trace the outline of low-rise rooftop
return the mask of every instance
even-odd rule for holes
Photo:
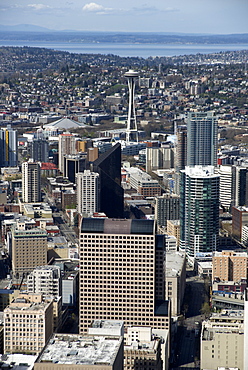
[[[123,338],[121,337],[93,336],[89,336],[61,334],[54,334],[38,360],[38,362],[48,362],[67,365],[74,364],[85,364],[89,365],[93,364],[106,365],[112,365],[114,362],[122,342]]]
[[[183,267],[185,263],[185,254],[180,252],[174,251],[167,251],[166,254],[166,277],[175,277],[180,275],[182,271]]]

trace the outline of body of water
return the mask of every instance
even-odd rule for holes
[[[0,41],[0,46],[24,46],[46,48],[73,53],[92,54],[111,54],[123,57],[140,57],[145,58],[158,56],[159,57],[167,57],[183,55],[197,54],[199,53],[204,54],[217,53],[215,52],[227,51],[248,50],[248,44],[204,44],[193,45],[173,44],[142,44],[120,43],[87,43],[65,42],[34,41]]]

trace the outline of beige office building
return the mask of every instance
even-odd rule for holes
[[[25,225],[17,225],[17,227],[13,226],[11,232],[11,248],[12,266],[13,274],[14,276],[26,274],[31,272],[37,266],[45,265],[47,262],[47,232],[44,230],[36,228],[25,230]]]
[[[69,133],[59,134],[59,143],[58,147],[59,151],[59,169],[64,175],[64,155],[69,154],[73,155],[76,154],[76,137]]]
[[[213,263],[212,278],[214,279],[218,278],[222,281],[231,281],[238,282],[242,279],[247,279],[247,252],[226,251],[225,250],[221,252],[213,252]]]
[[[169,302],[165,300],[165,284],[164,280],[165,248],[164,235],[156,235],[154,221],[150,220],[83,218],[81,223],[80,244],[80,291],[79,295],[80,305],[80,333],[86,333],[94,320],[113,320],[124,321],[125,327],[134,326],[146,326],[159,329],[168,329],[170,325],[170,307]]]
[[[170,251],[172,252],[166,251],[166,264],[165,273],[166,277],[165,284],[165,298],[170,299],[171,303],[171,315],[176,316],[180,315],[184,294],[186,282],[186,258],[185,253],[174,251]]]
[[[220,313],[214,313],[208,321],[203,321],[202,325],[201,340],[200,348],[201,352],[200,356],[201,360],[201,370],[206,369],[216,370],[221,367],[225,368],[237,368],[241,370],[246,370],[243,365],[244,361],[244,311],[224,310]]]
[[[147,369],[152,370],[165,370],[169,368],[168,362],[169,354],[169,330],[160,330],[152,329],[148,327],[127,327],[126,342],[124,348],[124,370],[143,370]]]
[[[167,220],[167,231],[166,231],[168,235],[173,236],[176,238],[177,242],[177,246],[179,246],[180,240],[180,220]]]
[[[39,354],[49,339],[53,331],[53,299],[43,299],[41,294],[28,293],[26,294],[22,293],[4,310],[4,353],[18,353]]]

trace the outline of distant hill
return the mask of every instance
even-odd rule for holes
[[[0,31],[9,32],[49,32],[53,31],[47,28],[29,24],[22,24],[11,26],[1,25],[0,23]]]
[[[21,40],[24,41],[34,41],[67,42],[92,43],[119,43],[162,44],[176,44],[180,45],[187,44],[214,44],[218,45],[223,44],[248,44],[248,33],[242,34],[225,34],[221,35],[207,34],[190,34],[174,33],[170,32],[166,33],[150,32],[104,32],[82,31],[73,31],[69,30],[57,31],[29,24],[21,24],[14,26],[8,26],[0,25],[0,40],[15,41]]]

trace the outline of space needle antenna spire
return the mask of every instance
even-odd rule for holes
[[[124,76],[127,77],[128,81],[129,95],[129,101],[128,116],[126,134],[126,143],[129,145],[131,141],[136,142],[138,142],[138,134],[136,118],[134,100],[135,83],[135,79],[139,76],[139,73],[135,71],[131,70],[130,70],[126,72]]]

